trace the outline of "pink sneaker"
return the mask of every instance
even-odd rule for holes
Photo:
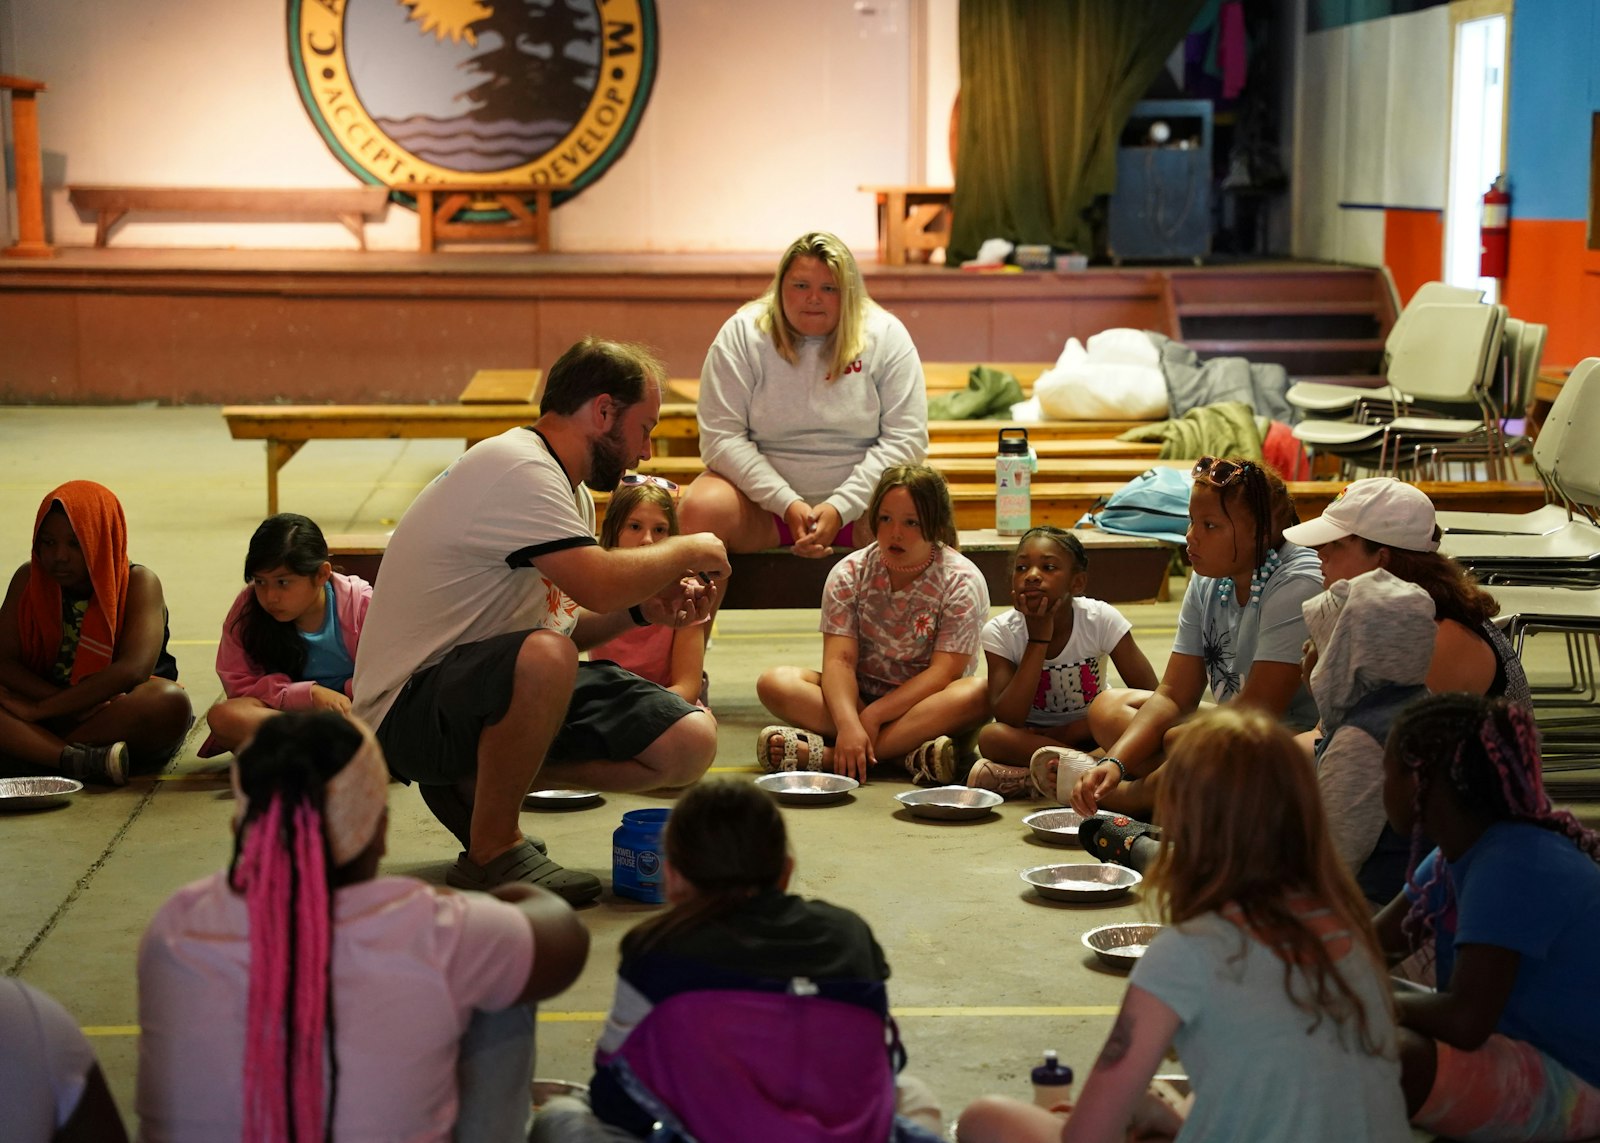
[[[1031,799],[1036,796],[1030,781],[1030,773],[1027,767],[1013,766],[979,758],[968,772],[965,783],[968,787],[989,790],[997,793],[1007,800]]]

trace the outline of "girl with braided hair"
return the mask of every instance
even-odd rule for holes
[[[1412,868],[1406,888],[1376,919],[1380,942],[1391,957],[1400,958],[1433,939],[1439,991],[1398,996],[1404,1091],[1413,1122],[1440,1135],[1462,1140],[1569,1140],[1600,1134],[1600,979],[1594,972],[1594,950],[1600,943],[1600,837],[1551,805],[1542,783],[1539,735],[1529,712],[1519,706],[1462,692],[1418,699],[1396,722],[1386,748],[1384,804],[1392,828],[1413,839]],[[1438,847],[1422,859],[1422,837],[1433,838]]]
[[[1186,544],[1193,571],[1179,612],[1177,637],[1160,683],[1155,690],[1106,690],[1090,706],[1090,728],[1105,756],[1098,758],[1064,748],[1045,748],[1032,762],[1034,785],[1089,816],[1101,808],[1148,819],[1155,805],[1161,763],[1206,694],[1217,703],[1237,702],[1269,714],[1295,731],[1308,729],[1316,723],[1316,707],[1302,681],[1300,663],[1306,630],[1300,604],[1323,589],[1320,566],[1313,551],[1283,540],[1283,529],[1297,521],[1292,501],[1279,474],[1258,461],[1207,456],[1194,465]],[[1103,832],[1107,848],[1091,850],[1104,859],[1125,857],[1145,828],[1132,821],[1132,833],[1114,838]]]
[[[248,1143],[316,1143],[324,1139],[509,1140],[526,1135],[534,1002],[564,989],[583,968],[588,933],[560,898],[528,885],[502,887],[492,896],[452,894],[411,878],[376,876],[386,839],[388,774],[379,746],[365,726],[331,711],[285,713],[263,723],[233,765],[235,849],[231,867],[180,889],[158,912],[140,945],[139,966],[141,1036],[137,1105],[147,1143],[240,1139]]]

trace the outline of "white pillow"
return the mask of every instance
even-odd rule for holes
[[[1055,420],[1163,420],[1170,411],[1165,377],[1159,368],[1149,365],[1089,362],[1048,370],[1035,381],[1034,394],[1046,416]]]

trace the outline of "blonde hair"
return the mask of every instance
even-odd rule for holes
[[[847,246],[833,234],[818,231],[805,234],[795,240],[782,254],[776,273],[766,292],[753,302],[759,309],[755,320],[758,329],[770,336],[780,356],[792,365],[798,360],[797,340],[802,336],[789,322],[783,311],[782,298],[783,280],[796,258],[807,256],[820,260],[831,274],[839,292],[840,308],[838,323],[828,337],[825,347],[829,381],[838,379],[865,349],[865,317],[874,304],[868,296],[858,265]]]
[[[942,474],[929,466],[917,464],[892,465],[884,471],[872,495],[864,520],[876,536],[878,514],[885,496],[896,487],[905,487],[912,500],[923,537],[933,543],[942,543],[953,550],[959,548],[958,534],[955,526],[953,505],[948,486]]]
[[[643,504],[651,504],[660,508],[665,515],[670,535],[675,536],[681,534],[673,496],[665,488],[650,482],[624,484],[612,493],[601,527],[599,538],[601,547],[608,549],[616,548],[620,540],[622,529],[635,509]]]
[[[1173,925],[1213,911],[1228,916],[1284,960],[1284,989],[1294,1005],[1312,1017],[1312,1029],[1326,1016],[1341,1026],[1353,1019],[1363,1048],[1376,1053],[1383,1041],[1373,1030],[1392,1018],[1391,1012],[1369,1013],[1332,958],[1320,932],[1308,922],[1293,898],[1307,898],[1312,908],[1325,907],[1350,935],[1358,954],[1367,956],[1381,979],[1385,971],[1366,901],[1332,845],[1314,773],[1287,729],[1263,712],[1227,706],[1193,719],[1164,765],[1155,814],[1162,825],[1161,847],[1148,875],[1162,916]],[[1311,986],[1297,994],[1293,981],[1298,968]]]

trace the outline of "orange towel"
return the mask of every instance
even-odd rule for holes
[[[48,677],[59,653],[61,638],[62,596],[60,586],[42,565],[37,554],[37,535],[48,513],[58,504],[65,512],[87,564],[93,595],[85,615],[71,675],[73,685],[110,665],[122,626],[130,577],[125,516],[119,502],[109,489],[91,481],[70,481],[45,496],[36,515],[29,578],[18,608],[19,632],[27,665],[39,675]]]

